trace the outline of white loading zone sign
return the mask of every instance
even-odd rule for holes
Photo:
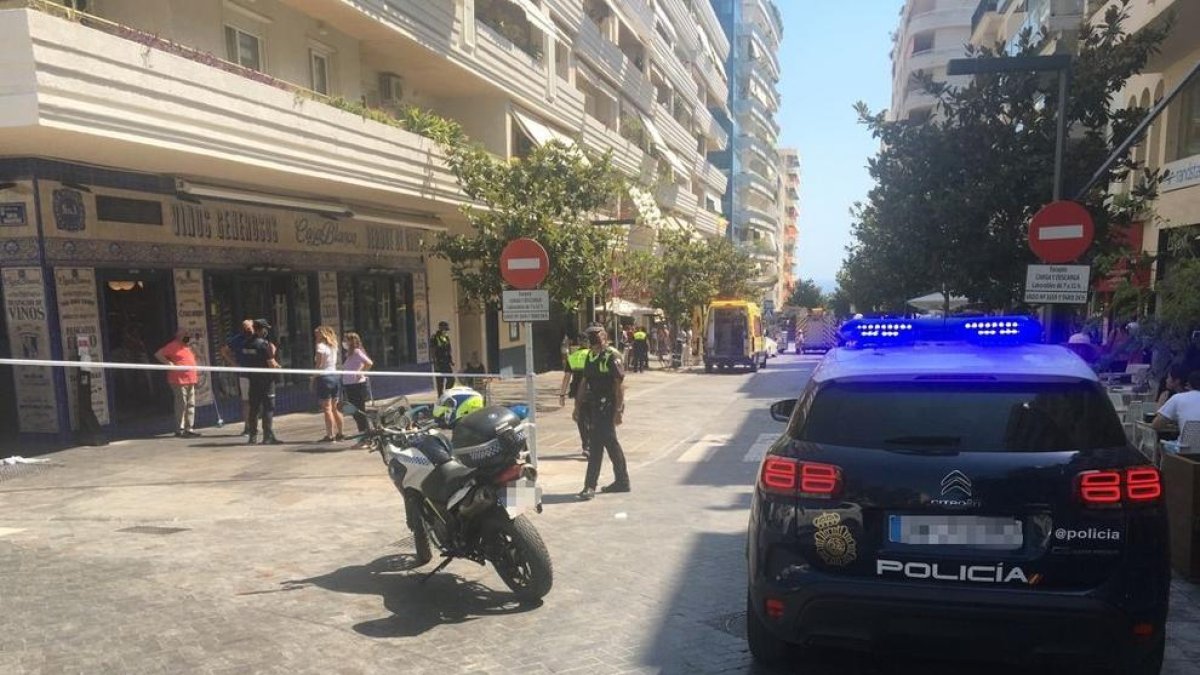
[[[1090,279],[1090,265],[1028,265],[1025,295],[1025,302],[1032,304],[1086,304]]]

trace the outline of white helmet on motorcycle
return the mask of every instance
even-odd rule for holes
[[[433,418],[442,428],[453,428],[457,421],[469,414],[484,407],[484,399],[477,391],[469,387],[454,387],[446,390],[432,411]]]

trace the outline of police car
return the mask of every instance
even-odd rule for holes
[[[842,327],[842,343],[821,362],[798,398],[775,403],[770,412],[788,428],[762,461],[751,508],[748,542],[748,639],[754,659],[769,665],[789,664],[804,648],[827,646],[940,658],[963,658],[1036,666],[1099,667],[1130,675],[1158,674],[1162,664],[1169,586],[1166,521],[1160,472],[1128,445],[1116,412],[1089,366],[1063,347],[1039,344],[1040,325],[1024,316],[940,320],[855,320]]]

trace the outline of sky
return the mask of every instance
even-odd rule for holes
[[[878,144],[858,122],[852,104],[864,100],[874,112],[889,107],[891,92],[890,33],[897,28],[902,0],[849,0],[841,2],[813,2],[809,0],[775,0],[784,18],[784,38],[780,50],[782,108],[777,118],[782,128],[780,145],[798,148],[801,156],[801,179],[797,279],[811,278],[830,292],[850,238],[850,209],[854,202],[864,200],[871,185],[865,162],[878,150]]]

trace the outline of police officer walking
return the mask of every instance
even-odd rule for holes
[[[248,424],[249,444],[256,444],[259,419],[261,415],[263,435],[262,444],[267,445],[281,444],[273,432],[273,416],[275,401],[275,375],[270,373],[251,372],[249,376],[249,411]],[[246,342],[242,349],[242,363],[246,368],[279,368],[276,346],[266,338],[271,327],[266,318],[253,321],[254,339]]]
[[[600,490],[605,493],[630,492],[630,482],[624,455],[616,434],[616,427],[621,424],[624,407],[624,393],[623,386],[624,372],[619,352],[608,345],[606,332],[602,328],[588,330],[589,349],[577,395],[573,417],[577,420],[583,417],[587,419],[589,428],[588,450],[589,455],[584,488],[578,495],[580,499],[589,500],[594,498],[604,454],[606,450],[613,465],[614,482]]]
[[[445,320],[438,323],[438,330],[432,337],[433,359],[434,371],[441,373],[453,373],[454,363],[449,332],[449,324]],[[446,387],[453,387],[455,380],[454,376],[434,377],[439,401]]]

